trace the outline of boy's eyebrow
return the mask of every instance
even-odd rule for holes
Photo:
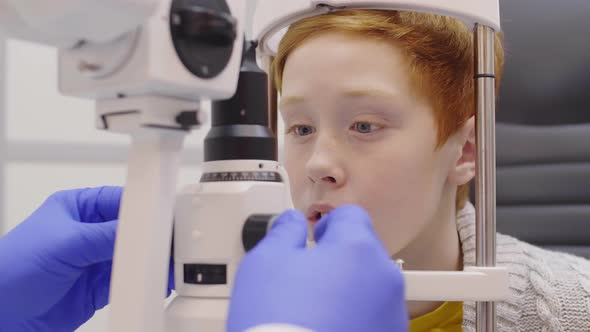
[[[355,89],[353,90],[348,90],[342,93],[343,96],[348,97],[376,97],[381,98],[396,99],[398,96],[394,93],[388,92],[383,90],[375,89]],[[305,98],[300,96],[286,96],[281,98],[279,107],[282,108],[289,105],[300,104],[305,102]]]
[[[280,102],[279,107],[282,108],[288,105],[299,104],[304,102],[306,100],[302,97],[298,96],[285,96],[287,97],[282,97]]]
[[[375,97],[384,98],[395,99],[398,97],[396,94],[382,90],[376,89],[360,89],[356,90],[349,90],[344,92],[343,95],[349,97]]]

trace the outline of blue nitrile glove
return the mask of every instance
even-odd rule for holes
[[[288,211],[280,216],[264,239],[243,258],[237,273],[233,290],[227,326],[229,332],[242,332],[250,328],[267,324],[287,324],[321,332],[387,332],[408,331],[408,316],[405,304],[403,275],[392,261],[372,228],[369,216],[363,209],[355,206],[343,206],[332,211],[317,224],[315,230],[316,248],[305,249],[307,234],[306,218],[300,212]]]
[[[101,187],[103,188],[81,189],[57,192],[48,198],[39,209],[0,240],[0,331],[73,331],[93,316],[95,311],[107,306],[114,245],[120,199],[123,190],[119,187]]]

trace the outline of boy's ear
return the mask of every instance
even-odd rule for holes
[[[466,122],[461,129],[457,132],[456,137],[458,141],[457,152],[455,162],[450,174],[449,179],[450,182],[458,186],[468,183],[475,176],[476,150],[476,136],[475,121],[474,117],[470,117]]]

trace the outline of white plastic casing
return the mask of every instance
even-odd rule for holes
[[[186,69],[177,55],[171,36],[169,19],[171,0],[161,0],[155,14],[148,20],[135,37],[131,35],[126,36],[126,41],[112,42],[109,48],[92,46],[98,50],[91,55],[84,47],[71,50],[61,50],[59,58],[60,73],[59,86],[62,94],[93,99],[111,99],[119,96],[157,95],[188,100],[199,100],[204,98],[217,99],[227,99],[235,93],[242,55],[246,4],[244,0],[227,0],[231,12],[238,24],[237,36],[230,62],[221,74],[211,79],[201,79]],[[121,57],[119,67],[112,74],[98,78],[80,71],[80,64],[89,58],[102,64],[112,61],[113,56]]]
[[[257,171],[278,172],[284,182],[258,182],[250,181],[228,182],[206,182],[187,187],[177,198],[177,207],[175,215],[175,238],[176,288],[178,293],[184,296],[229,297],[233,282],[230,277],[227,285],[213,286],[197,286],[182,283],[183,263],[216,264],[228,264],[228,276],[233,276],[237,265],[245,253],[241,236],[242,228],[248,217],[254,214],[280,214],[291,207],[287,183],[287,174],[277,162],[236,160],[230,161],[207,162],[203,164],[203,173],[212,172],[230,172]],[[261,164],[265,168],[258,168]]]
[[[203,164],[203,173],[214,172],[243,172],[258,171],[279,173],[284,182],[256,182],[252,181],[226,182],[206,182],[188,186],[177,196],[174,226],[174,235],[175,287],[178,295],[166,309],[166,330],[178,332],[198,331],[225,332],[225,324],[234,277],[239,263],[245,254],[242,239],[242,229],[248,217],[257,214],[277,215],[292,207],[286,171],[276,161],[238,160],[208,162]],[[197,285],[184,283],[184,264],[223,264],[227,266],[227,283],[222,285]]]
[[[99,43],[111,41],[142,24],[146,19],[152,15],[158,4],[159,0],[55,0],[51,1],[43,0],[0,0],[0,32],[10,37],[46,44],[62,48],[72,47],[82,40],[94,43]]]
[[[462,271],[404,271],[404,275],[406,288],[406,299],[413,301],[500,301],[507,300],[510,294],[509,287],[509,274],[507,268],[503,267],[467,267]]]

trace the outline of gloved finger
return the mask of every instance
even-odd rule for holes
[[[113,260],[114,248],[118,220],[114,220],[109,222],[99,223],[90,223],[92,224],[81,223],[77,224],[78,230],[78,234],[69,244],[68,262],[73,265],[80,267],[88,266],[93,264]]]
[[[99,310],[105,307],[109,303],[110,287],[111,273],[111,269],[106,270],[99,276],[94,284],[95,285],[93,289],[94,310]]]
[[[364,209],[358,206],[352,205],[344,205],[333,210],[321,219],[316,226],[314,230],[314,237],[318,247],[323,243],[344,243],[348,241],[356,241],[360,239],[376,238],[375,232],[372,226],[370,217]]]
[[[77,200],[77,206],[79,211],[80,221],[86,223],[96,223],[114,220],[118,218],[120,202],[123,189],[122,187],[104,186],[105,187],[90,188],[82,190],[79,192]]]
[[[265,237],[258,245],[258,247],[271,248],[277,249],[282,248],[305,248],[307,241],[307,220],[301,212],[294,210],[288,210],[281,214],[272,225],[271,228]]]

